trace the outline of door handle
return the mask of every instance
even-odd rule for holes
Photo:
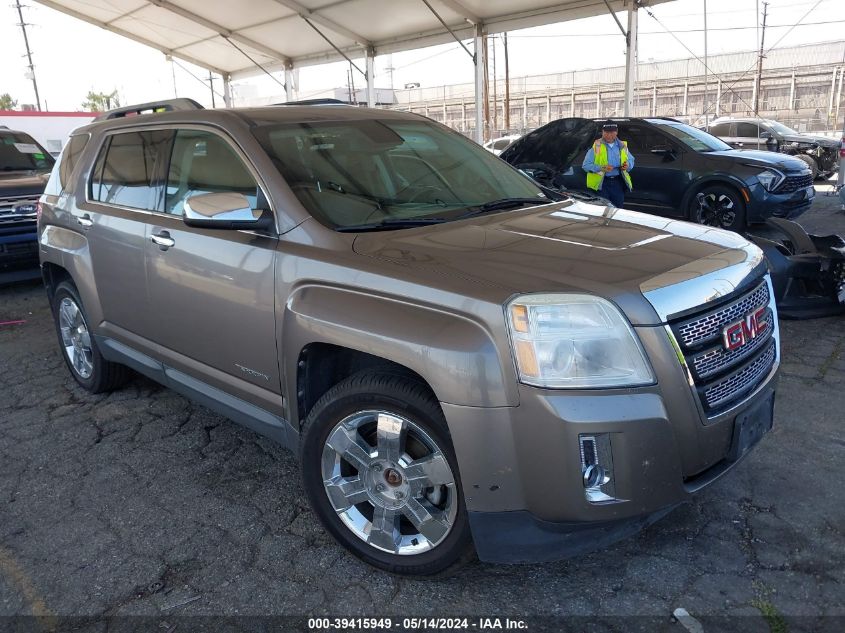
[[[170,235],[168,231],[162,231],[156,234],[152,234],[150,238],[152,242],[159,246],[160,250],[165,251],[167,250],[175,245],[175,241]]]
[[[78,217],[77,220],[78,224],[87,229],[93,225],[93,221],[88,213],[87,213],[82,216]]]

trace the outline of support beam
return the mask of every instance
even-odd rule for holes
[[[789,106],[790,110],[797,110],[795,101],[796,93],[796,75],[795,66],[793,65],[792,73],[791,78],[790,89]]]
[[[367,85],[366,90],[368,107],[373,108],[376,106],[375,73],[374,70],[375,52],[373,48],[369,47],[366,51],[366,79]]]
[[[223,74],[223,95],[225,107],[233,107],[233,103],[231,91],[231,79],[229,74]]]
[[[721,79],[717,79],[717,91],[716,96],[715,115],[717,118],[721,116],[721,108],[722,88],[722,84]]]
[[[484,30],[482,24],[475,24],[475,31],[474,39],[475,89],[475,139],[479,144],[483,144],[485,140],[485,134],[483,114],[486,95],[484,92],[485,44]]]
[[[273,59],[281,61],[285,63],[290,63],[290,59],[283,53],[262,44],[248,37],[241,35],[236,32],[226,29],[220,25],[197,14],[173,3],[168,0],[147,0],[147,2],[153,5],[185,18],[201,26],[217,33],[222,37],[242,44]]]
[[[285,66],[285,85],[286,101],[289,102],[295,100],[294,72],[292,63]]]
[[[210,65],[191,56],[182,53],[162,46],[149,40],[114,26],[108,23],[97,20],[91,17],[50,0],[37,0],[38,3],[75,18],[126,38],[170,56],[178,58],[202,68],[209,70],[222,75],[227,72],[215,66]]]
[[[341,25],[300,4],[294,0],[274,0],[279,4],[288,8],[296,12],[301,18],[309,20],[327,28],[338,34],[348,38],[365,48],[373,48],[373,43],[357,33],[352,31]]]
[[[652,117],[657,117],[657,84],[655,83],[653,87],[652,102]]]
[[[682,113],[684,116],[688,116],[688,106],[689,88],[689,84],[688,80],[684,82],[683,105]]]
[[[828,119],[832,118],[833,112],[834,96],[835,92],[837,75],[839,69],[835,67],[833,70],[830,92],[828,114]]]
[[[481,19],[473,13],[460,2],[457,0],[440,0],[440,3],[444,5],[460,15],[469,23],[475,25],[481,23]]]
[[[638,48],[638,22],[639,0],[633,0],[628,10],[628,28],[626,36],[626,65],[623,114],[628,117],[633,115],[634,105],[634,95],[637,78]]]

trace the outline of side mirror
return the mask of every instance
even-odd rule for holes
[[[198,228],[227,229],[234,230],[262,230],[273,229],[274,219],[270,211],[253,210],[250,206],[249,202],[243,194],[235,192],[221,192],[217,193],[198,194],[191,196],[185,201],[183,220],[186,225]]]
[[[768,140],[773,138],[773,136],[771,132],[767,131],[761,131],[759,135],[760,138]]]

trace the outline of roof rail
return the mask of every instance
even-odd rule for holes
[[[347,102],[332,98],[319,98],[315,99],[309,99],[296,101],[292,101],[274,104],[276,106],[299,105],[351,105]]]
[[[95,117],[94,121],[98,121],[161,112],[204,109],[202,105],[190,98],[176,98],[174,99],[164,100],[122,107],[109,110]]]

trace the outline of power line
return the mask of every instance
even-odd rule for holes
[[[619,33],[580,33],[549,35],[509,35],[509,38],[520,39],[549,38],[590,37],[618,37]],[[845,20],[832,20],[828,21],[797,24],[767,25],[766,29],[787,28],[792,28],[810,26],[820,26],[845,23]],[[704,32],[703,28],[698,29],[677,29],[670,31],[639,31],[637,36],[650,35],[670,35],[673,33],[697,33]],[[758,26],[748,26],[708,28],[707,32],[721,32],[758,29]]]

